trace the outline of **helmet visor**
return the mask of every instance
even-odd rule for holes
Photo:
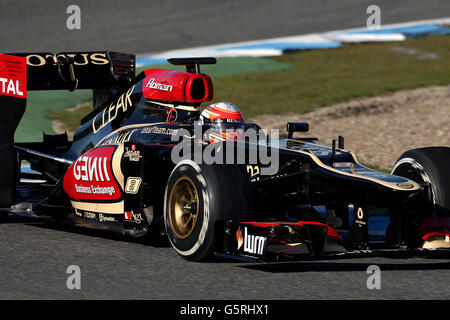
[[[215,121],[211,123],[211,127],[213,131],[213,135],[222,138],[219,140],[230,140],[232,141],[239,140],[244,133],[245,129],[245,122],[241,120],[233,119],[221,119]]]

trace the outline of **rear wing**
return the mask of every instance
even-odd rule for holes
[[[135,55],[131,54],[107,51],[99,52],[64,52],[55,54],[51,53],[18,53],[0,54],[0,134],[5,131],[8,139],[12,143],[15,131],[25,111],[26,106],[27,90],[63,90],[92,89],[94,98],[94,108],[122,91],[128,89],[135,77]]]
[[[100,52],[63,52],[55,54],[51,53],[8,53],[8,55],[25,57],[27,65],[27,90],[55,90],[96,89],[125,88],[130,85],[135,76],[136,62],[135,55],[131,54],[108,51]]]

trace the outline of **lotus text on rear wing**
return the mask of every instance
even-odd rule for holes
[[[26,56],[27,60],[27,65],[31,66],[36,67],[44,66],[48,64],[57,65],[57,58],[63,58],[67,57],[74,58],[74,65],[86,65],[90,64],[101,65],[106,65],[110,63],[105,53],[67,53],[65,54],[56,54],[58,55],[51,54],[47,54],[43,55],[39,54],[30,54]]]

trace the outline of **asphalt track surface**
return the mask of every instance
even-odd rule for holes
[[[365,258],[264,264],[240,263],[218,260],[206,263],[192,263],[182,260],[165,241],[150,246],[109,233],[64,227],[28,218],[12,217],[0,225],[0,299],[248,299],[450,299],[450,260],[445,258],[436,259],[407,257],[391,258]],[[352,0],[330,1],[220,1],[195,0],[185,1],[76,1],[82,10],[82,30],[68,31],[65,27],[66,7],[74,1],[2,1],[0,5],[0,35],[1,51],[51,51],[105,49],[119,50],[138,53],[155,52],[171,49],[249,40],[363,26],[366,20],[365,9],[369,4],[380,4],[382,11],[382,24],[450,16],[450,4],[449,0],[407,1],[366,1]],[[367,266],[377,264],[381,270],[381,290],[367,290]],[[78,265],[81,269],[81,290],[68,290],[66,268],[71,265]]]
[[[244,263],[218,259],[205,263],[194,263],[185,261],[177,255],[167,242],[161,240],[158,244],[149,245],[114,234],[71,227],[63,227],[26,218],[10,217],[6,223],[0,225],[0,242],[2,246],[0,258],[1,273],[0,278],[0,298],[5,299],[119,299],[330,299],[448,299],[450,295],[448,280],[450,276],[450,259],[415,258],[406,256],[395,258],[366,258],[319,261],[264,263]],[[381,290],[371,290],[367,289],[367,267],[374,264],[381,268]],[[66,271],[69,265],[78,265],[81,271],[81,290],[68,290],[66,284],[69,275]]]
[[[446,17],[450,15],[450,0],[440,0],[415,1],[409,0],[281,0],[273,1],[251,0],[132,0],[125,1],[57,0],[39,1],[1,0],[0,5],[0,49],[9,52],[26,51],[102,50],[106,49],[137,53],[157,52],[174,49],[302,34],[365,26],[367,18],[366,9],[370,4],[378,4],[381,9],[381,23],[385,24],[425,19]],[[67,15],[66,10],[69,4],[78,4],[81,10],[81,30],[68,30],[66,26]]]

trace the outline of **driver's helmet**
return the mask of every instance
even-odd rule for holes
[[[228,141],[239,140],[243,134],[245,129],[245,120],[241,112],[234,104],[227,102],[220,102],[209,105],[200,115],[200,123],[206,125],[210,125],[211,129],[207,137],[205,137],[209,142]]]

